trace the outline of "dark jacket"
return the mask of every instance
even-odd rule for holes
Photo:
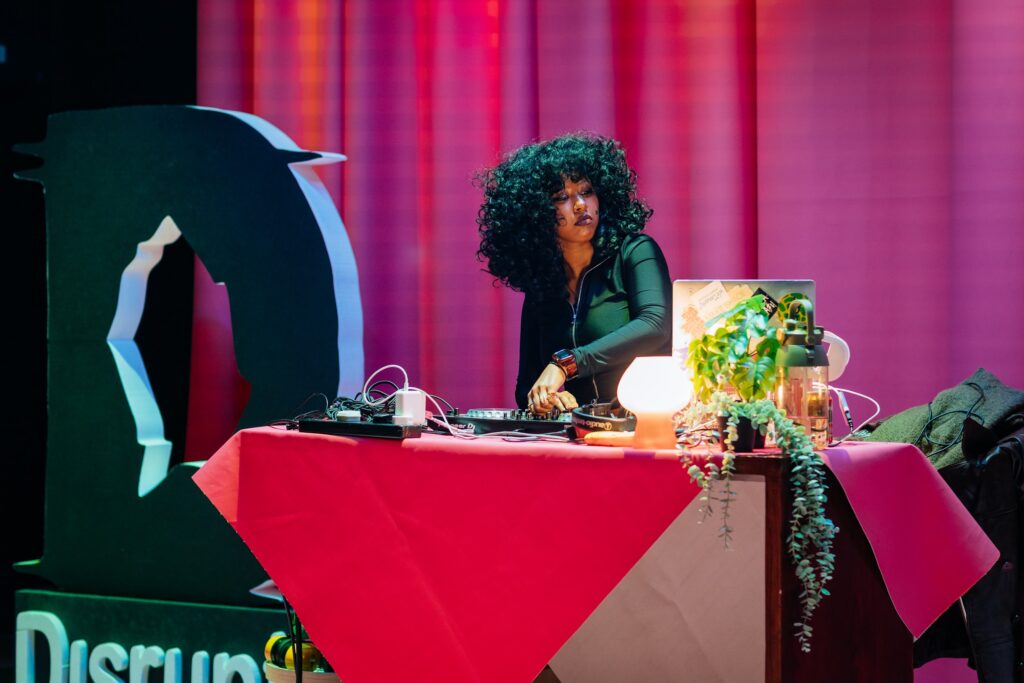
[[[962,597],[963,611],[957,602],[931,626],[914,645],[915,667],[938,657],[968,657],[983,683],[1009,683],[1020,680],[1020,560],[1022,500],[1024,496],[1024,429],[1019,415],[994,426],[988,444],[975,435],[975,446],[968,443],[973,434],[988,432],[970,419],[963,422],[965,461],[940,470],[940,474],[1000,551],[1000,558],[985,576]],[[996,441],[1008,426],[1017,430]]]
[[[542,301],[528,294],[522,309],[519,363],[515,396],[519,408],[526,408],[528,393],[555,351],[568,348],[575,354],[579,373],[567,382],[565,387],[582,405],[595,399],[610,400],[615,397],[619,380],[632,360],[640,355],[668,355],[671,351],[671,284],[665,259],[655,241],[646,234],[628,236],[615,254],[598,258],[581,274],[576,303],[565,300]]]

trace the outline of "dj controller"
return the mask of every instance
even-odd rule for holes
[[[449,423],[471,428],[473,434],[484,434],[496,432],[517,432],[531,434],[565,434],[572,421],[571,413],[550,413],[538,416],[527,410],[513,409],[472,409],[462,413],[454,411],[445,414]]]
[[[443,420],[438,416],[429,417],[427,425],[400,425],[394,423],[391,415],[375,415],[368,421],[349,421],[333,419],[299,419],[293,427],[300,431],[343,436],[358,436],[400,439],[419,437],[424,430],[446,433],[453,427],[464,434],[481,435],[509,432],[535,436],[555,436],[576,439],[592,431],[618,431],[635,429],[635,419],[630,415],[619,415],[606,404],[592,404],[574,412],[558,412],[536,415],[527,410],[513,409],[473,409],[463,412],[452,410],[445,414]]]

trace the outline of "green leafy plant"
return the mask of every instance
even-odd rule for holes
[[[693,340],[688,348],[687,364],[692,374],[695,394],[700,401],[707,402],[715,392],[727,385],[732,386],[743,401],[754,401],[766,398],[777,381],[776,358],[781,342],[775,328],[769,326],[763,295],[756,295],[742,301],[724,315],[717,329]]]

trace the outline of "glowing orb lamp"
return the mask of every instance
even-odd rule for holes
[[[643,449],[670,449],[675,447],[676,437],[673,416],[690,401],[693,389],[691,383],[676,360],[669,356],[637,357],[623,375],[618,386],[618,399],[622,405],[637,416],[637,425],[633,447]]]

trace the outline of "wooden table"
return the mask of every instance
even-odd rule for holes
[[[790,505],[788,459],[781,456],[737,456],[737,474],[763,476],[765,481],[765,562],[766,606],[765,681],[772,683],[793,682],[852,681],[901,683],[913,681],[912,637],[894,608],[866,537],[834,475],[828,473],[828,515],[840,530],[835,539],[836,571],[827,588],[831,595],[822,601],[814,615],[812,649],[810,653],[801,652],[792,627],[799,617],[798,597],[801,589],[786,551],[787,521]]]

